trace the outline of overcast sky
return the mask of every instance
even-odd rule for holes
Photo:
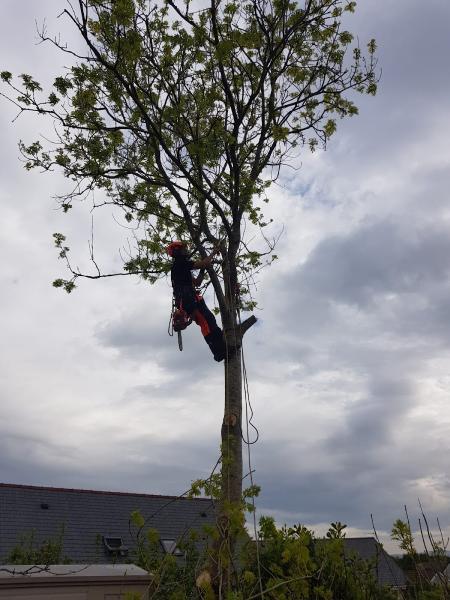
[[[377,97],[359,99],[360,116],[341,123],[326,152],[303,155],[300,170],[286,170],[278,185],[272,188],[268,213],[285,231],[278,248],[279,262],[258,279],[259,323],[245,337],[245,353],[254,418],[261,437],[251,450],[256,482],[263,486],[257,509],[283,523],[303,522],[321,533],[331,520],[345,521],[354,535],[371,535],[371,512],[382,538],[407,504],[414,520],[419,497],[431,521],[438,516],[443,527],[450,533],[450,371],[450,155],[450,73],[450,5],[447,0],[428,0],[427,4],[405,0],[362,0],[350,27],[362,43],[377,38],[382,78]],[[67,276],[52,244],[52,232],[67,233],[75,263],[87,265],[90,215],[88,206],[75,207],[67,217],[58,211],[52,196],[67,189],[65,180],[54,174],[27,173],[19,162],[18,140],[33,141],[49,126],[33,118],[20,118],[12,125],[16,110],[1,100],[0,189],[1,327],[0,390],[0,482],[168,494],[181,494],[194,478],[207,476],[217,459],[223,406],[223,369],[214,362],[194,325],[186,332],[184,353],[167,334],[171,292],[167,281],[152,287],[127,277],[83,283],[70,296],[50,286],[53,279]],[[77,43],[66,21],[55,18],[65,6],[64,0],[1,0],[0,70],[33,73],[38,80],[51,81],[68,61],[49,47],[36,44],[35,22],[46,18],[49,29]],[[127,236],[108,211],[95,221],[97,257],[106,268],[121,269],[119,250]]]

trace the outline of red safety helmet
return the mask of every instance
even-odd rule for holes
[[[170,257],[173,257],[174,251],[178,249],[180,249],[186,246],[184,242],[179,241],[175,241],[171,243],[170,243],[168,247],[167,248],[167,252]]]

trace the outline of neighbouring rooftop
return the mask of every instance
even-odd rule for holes
[[[102,563],[125,562],[130,550],[136,546],[136,530],[130,526],[130,516],[133,511],[139,511],[146,520],[146,526],[156,529],[160,533],[162,551],[176,553],[178,541],[186,536],[190,530],[201,531],[204,524],[214,522],[212,501],[204,498],[189,499],[171,496],[135,493],[46,487],[0,483],[0,562],[5,563],[8,555],[20,542],[22,537],[33,533],[36,547],[44,540],[57,539],[63,529],[63,540],[62,558],[66,557],[75,563]]]

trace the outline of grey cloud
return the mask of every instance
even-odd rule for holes
[[[279,510],[295,516],[292,520],[306,524],[319,523],[329,523],[336,520],[340,520],[354,527],[370,529],[370,515],[374,514],[379,525],[384,529],[389,529],[395,519],[403,514],[403,506],[401,498],[408,498],[411,490],[403,482],[399,482],[397,473],[390,476],[381,476],[383,470],[376,471],[368,466],[363,477],[359,470],[352,473],[337,469],[319,473],[299,473],[288,478],[282,472],[273,476],[268,475],[258,480],[262,485],[263,490],[260,501],[261,512],[264,512],[264,507],[275,507]],[[279,498],[279,492],[282,488],[283,496]]]
[[[329,236],[317,245],[302,265],[293,268],[289,275],[278,277],[276,293],[266,290],[264,296],[268,317],[265,321],[269,327],[277,327],[277,334],[271,341],[270,347],[264,345],[264,333],[263,328],[248,339],[254,350],[259,342],[261,351],[273,352],[273,343],[277,348],[274,358],[282,360],[290,356],[302,362],[314,362],[318,357],[313,345],[334,335],[339,341],[335,351],[351,342],[359,347],[367,346],[372,339],[384,331],[397,335],[402,342],[422,335],[422,350],[430,351],[429,344],[433,339],[447,345],[450,341],[447,330],[441,326],[448,318],[450,310],[449,294],[450,282],[450,232],[441,225],[434,224],[404,226],[390,220],[357,227],[347,234]],[[352,360],[357,360],[357,352],[353,352]],[[416,341],[408,350],[413,352]],[[349,307],[343,313],[340,307]]]
[[[297,445],[282,449],[275,444],[266,443],[253,451],[253,461],[257,467],[254,479],[263,488],[258,503],[261,513],[276,507],[277,511],[293,515],[289,522],[316,523],[326,523],[338,519],[355,527],[371,529],[370,514],[374,515],[377,526],[388,531],[394,520],[402,516],[405,502],[413,512],[419,496],[426,507],[435,505],[434,495],[438,494],[445,498],[450,494],[450,481],[446,473],[446,459],[444,453],[437,457],[433,442],[433,435],[418,428],[416,433],[423,443],[415,441],[400,445],[380,441],[378,448],[373,447],[370,453],[365,453],[365,439],[361,437],[358,445],[349,446],[347,456],[342,451],[342,445],[336,447],[331,443],[324,446],[320,444],[306,447],[299,441]],[[447,523],[450,517],[447,506],[441,506],[438,515],[443,523]],[[426,490],[419,484],[422,478],[429,480]],[[324,459],[320,468],[314,467],[320,457]],[[401,422],[392,425],[399,427]],[[358,460],[360,453],[363,459]]]
[[[450,6],[441,0],[430,0],[426,12],[420,4],[413,4],[407,0],[389,2],[383,10],[377,0],[369,0],[359,6],[355,18],[349,18],[350,25],[355,22],[362,42],[371,37],[375,37],[379,45],[380,64],[383,69],[383,79],[385,86],[396,105],[403,107],[421,95],[433,98],[448,89],[448,78],[443,77],[439,64],[439,57],[448,55],[450,48],[450,40],[448,34],[448,23],[450,16]],[[411,82],[415,82],[415,88],[410,87]]]
[[[383,76],[377,98],[357,98],[361,117],[341,123],[327,154],[305,159],[305,168],[289,182],[310,216],[311,231],[300,220],[292,222],[280,203],[275,214],[320,242],[301,266],[293,264],[285,277],[275,266],[258,293],[265,310],[244,340],[251,393],[257,388],[255,423],[267,423],[252,451],[256,482],[262,485],[261,509],[296,514],[295,520],[311,523],[339,519],[370,530],[370,512],[386,529],[401,512],[404,503],[414,502],[425,480],[429,496],[450,497],[448,470],[449,430],[444,418],[431,414],[418,418],[414,411],[436,400],[433,394],[420,398],[417,379],[428,376],[434,383],[442,376],[442,394],[448,393],[445,366],[427,372],[430,361],[447,358],[450,286],[449,274],[448,195],[450,171],[446,154],[448,78],[443,77],[450,43],[447,33],[450,6],[441,0],[430,0],[429,10],[407,0],[390,1],[366,0],[358,7],[355,23],[362,42],[373,35],[378,39]],[[215,363],[195,324],[184,334],[185,350],[181,353],[166,332],[170,305],[170,287],[152,288],[146,307],[132,294],[95,294],[83,287],[69,302],[80,305],[93,324],[97,346],[118,353],[101,352],[103,368],[119,369],[124,365],[123,390],[110,399],[111,388],[94,379],[89,393],[107,407],[108,422],[84,424],[73,430],[73,446],[46,442],[46,438],[22,433],[15,424],[23,419],[31,432],[35,428],[26,409],[30,400],[20,385],[29,364],[38,364],[40,377],[36,377],[36,411],[60,409],[62,386],[53,386],[55,363],[67,382],[96,367],[94,348],[77,344],[87,331],[78,332],[63,303],[55,302],[48,327],[68,327],[74,357],[86,353],[79,369],[54,361],[54,352],[63,353],[63,337],[50,337],[55,348],[45,364],[45,340],[35,346],[34,338],[44,338],[40,306],[50,302],[41,290],[42,276],[51,281],[55,257],[25,240],[51,236],[41,223],[54,218],[34,201],[51,195],[57,185],[53,175],[40,183],[16,169],[16,138],[35,139],[36,123],[21,119],[10,129],[11,110],[4,108],[4,143],[0,149],[1,192],[24,234],[1,251],[13,267],[7,277],[21,276],[20,303],[10,285],[8,306],[20,307],[3,314],[3,327],[29,349],[28,364],[16,343],[7,345],[11,355],[8,394],[17,404],[17,414],[8,406],[10,430],[0,438],[0,467],[3,481],[177,494],[185,490],[192,478],[208,475],[218,454],[220,416],[202,431],[185,429],[175,440],[169,425],[180,425],[179,406],[197,410],[198,381],[208,382],[222,405],[222,366]],[[7,26],[2,37],[5,56],[10,51],[12,68],[32,72],[60,70],[52,54],[24,42],[34,37],[34,15],[27,15]],[[145,438],[132,422],[124,432],[123,419],[140,417],[145,402],[156,434]],[[5,14],[21,14],[26,3],[7,0]],[[39,3],[40,14],[54,15],[54,2]],[[87,427],[98,433],[87,450],[83,445]],[[282,416],[278,432],[269,427],[272,413]],[[448,507],[439,512],[442,524],[450,522]],[[297,230],[285,250],[294,252]],[[21,254],[34,256],[25,268]],[[314,413],[314,423],[304,422],[308,411]],[[78,237],[87,236],[80,219]],[[164,420],[152,409],[163,406]],[[317,427],[304,440],[301,431]],[[335,410],[334,392],[343,406]],[[24,39],[16,44],[19,25]],[[335,372],[331,383],[325,374]],[[119,401],[127,410],[117,410]]]
[[[325,445],[334,456],[338,456],[348,471],[361,471],[379,461],[378,452],[380,448],[391,446],[400,425],[417,403],[411,383],[400,373],[388,375],[381,373],[372,373],[370,382],[365,396],[347,406],[343,416],[344,421],[328,439]]]
[[[126,358],[140,362],[151,361],[164,369],[181,374],[180,385],[185,385],[187,379],[193,379],[204,378],[215,373],[222,373],[223,368],[221,364],[215,362],[209,349],[201,334],[200,328],[193,322],[182,334],[183,340],[183,352],[179,351],[176,333],[172,338],[168,334],[168,330],[171,302],[171,289],[160,286],[157,292],[165,295],[167,301],[155,310],[151,305],[145,310],[124,313],[116,320],[102,323],[97,329],[96,336],[102,345],[116,349]]]
[[[299,272],[299,283],[311,292],[334,300],[367,308],[382,295],[393,293],[427,293],[428,286],[448,280],[450,265],[448,258],[450,251],[450,231],[435,227],[420,231],[416,234],[408,228],[404,229],[393,223],[384,222],[358,229],[347,236],[331,237],[318,245]]]
[[[71,478],[79,478],[84,469],[85,465],[76,462],[76,449],[54,444],[45,439],[19,433],[3,432],[0,441],[0,466],[1,478],[2,482],[25,483],[39,485],[69,485]],[[73,468],[68,469],[67,465],[69,461],[73,464]],[[66,464],[63,468],[61,464],[67,460]]]
[[[342,303],[357,307],[373,319],[377,319],[382,330],[394,332],[404,339],[422,337],[422,344],[434,340],[436,353],[440,351],[440,345],[450,345],[449,331],[441,325],[450,318],[450,264],[448,260],[450,253],[450,232],[441,226],[431,225],[414,232],[413,227],[408,231],[391,223],[381,223],[368,228],[360,229],[346,237],[329,238],[317,247],[299,274],[300,285],[308,291],[309,296],[327,298],[329,302]],[[328,307],[326,315],[332,308]]]
[[[46,454],[56,456],[63,460],[68,459],[72,459],[76,457],[76,449],[67,445],[58,445],[49,441],[44,435],[37,434],[33,435],[17,432],[16,433],[3,430],[1,434],[2,451],[1,455],[4,460],[10,460],[15,454],[19,446],[23,455],[27,457],[27,461],[31,457],[38,455]]]
[[[352,98],[359,108],[360,114],[357,118],[338,121],[338,135],[331,140],[318,172],[313,168],[315,185],[324,187],[342,177],[352,183],[353,189],[365,190],[369,179],[389,180],[404,173],[404,163],[409,161],[410,172],[420,168],[436,152],[436,162],[445,160],[441,150],[433,146],[433,132],[441,132],[448,129],[447,99],[450,93],[450,79],[442,75],[445,71],[441,64],[442,57],[450,55],[450,38],[448,34],[448,23],[450,19],[450,5],[442,0],[431,0],[425,12],[420,4],[404,0],[382,4],[377,0],[367,0],[359,4],[355,15],[348,18],[348,28],[357,35],[361,45],[373,37],[377,38],[379,66],[382,73],[377,96],[373,98],[354,94]],[[295,178],[289,171],[287,184],[300,189],[306,187],[305,180],[310,183],[308,172],[309,161],[306,156],[305,166]],[[409,182],[404,181],[406,189]]]
[[[124,314],[115,321],[104,322],[97,328],[96,337],[104,346],[114,348],[127,355],[135,359],[148,359],[157,355],[168,347],[167,331],[167,323],[163,321],[161,311],[159,321],[153,319],[150,321],[145,314],[138,314],[136,310],[133,314]]]
[[[96,489],[117,490],[128,490],[177,495],[189,488],[191,481],[200,477],[208,477],[218,457],[219,451],[215,440],[203,439],[199,441],[184,439],[176,443],[170,441],[158,442],[148,437],[137,438],[130,440],[115,439],[111,451],[115,457],[113,461],[106,460],[101,455],[92,457],[88,469],[85,462],[86,456],[82,449],[64,447],[41,439],[36,439],[20,435],[3,435],[0,440],[0,470],[2,474],[2,481],[7,482],[70,487],[92,487]],[[42,461],[42,452],[51,458]],[[104,431],[104,440],[107,444],[107,435]],[[181,444],[184,450],[180,454]]]

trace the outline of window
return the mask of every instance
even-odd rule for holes
[[[174,539],[161,539],[160,541],[165,553],[167,554],[171,554],[175,556],[183,556],[184,554],[177,546],[176,540]]]
[[[126,555],[128,553],[128,549],[125,545],[124,547],[122,538],[118,536],[104,535],[103,538],[103,542],[106,549],[110,554],[114,554],[122,556]]]

